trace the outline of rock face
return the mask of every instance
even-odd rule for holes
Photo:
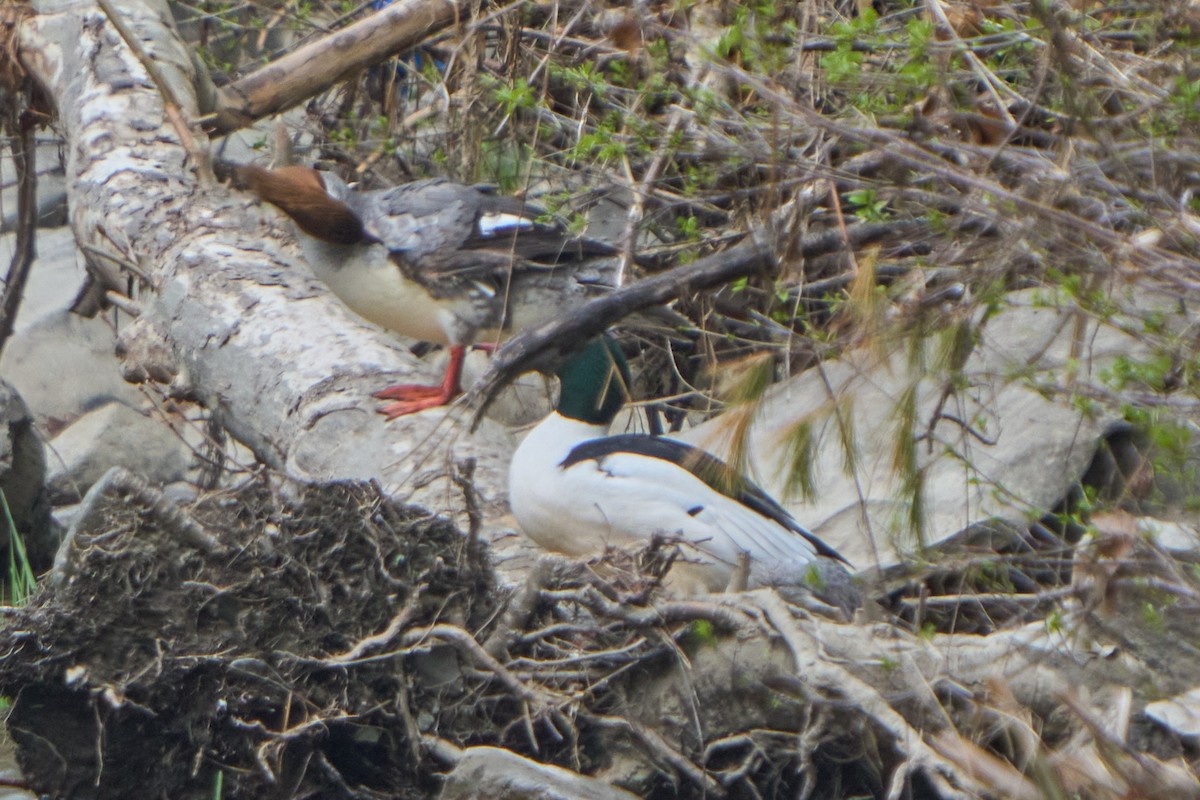
[[[180,437],[163,421],[146,416],[121,403],[113,402],[87,413],[61,432],[52,442],[53,457],[47,483],[52,501],[57,504],[78,502],[86,491],[111,467],[118,466],[150,478],[156,483],[165,483],[182,479],[189,463],[189,452]]]
[[[67,309],[82,288],[86,274],[71,228],[65,227],[38,229],[36,242],[37,256],[31,268],[13,329],[19,334],[47,315]],[[0,235],[0,263],[10,263],[15,243],[15,234]]]
[[[0,379],[0,488],[15,528],[21,537],[31,561],[36,565],[46,565],[58,544],[50,523],[49,504],[44,485],[45,457],[42,444],[34,429],[32,418],[21,398],[9,384]],[[7,546],[10,538],[9,526],[4,514],[0,512],[0,542]]]
[[[0,373],[23,399],[22,412],[29,419],[21,434],[37,445],[40,460],[42,441],[48,442],[48,454],[38,462],[38,488],[48,467],[48,500],[55,504],[77,502],[90,485],[111,466],[124,466],[159,484],[181,478],[191,456],[168,425],[150,419],[134,410],[147,406],[145,395],[123,379],[115,353],[116,328],[125,322],[110,315],[85,318],[68,310],[84,283],[85,274],[72,231],[65,227],[38,231],[38,258],[33,267],[18,313],[14,333],[0,356]],[[12,236],[1,236],[0,259],[12,249]],[[46,546],[53,553],[53,541]]]
[[[559,767],[534,762],[501,748],[480,746],[467,749],[453,771],[446,776],[446,782],[439,796],[440,800],[474,800],[485,797],[495,800],[633,800],[636,796],[596,778],[587,777]]]
[[[114,354],[115,338],[109,323],[100,318],[89,319],[61,310],[46,315],[9,341],[0,360],[0,373],[22,394],[38,423],[50,432],[70,422],[86,411],[114,400],[130,404],[140,403],[143,398],[136,388],[123,380]]]
[[[63,227],[38,231],[38,257],[32,267],[15,323],[13,335],[0,355],[0,373],[21,394],[43,435],[50,436],[84,412],[114,400],[136,405],[144,399],[137,389],[124,381],[114,354],[116,337],[113,322],[102,317],[86,318],[68,311],[83,286],[86,274],[71,228]],[[0,236],[0,262],[6,263],[14,246],[12,235]]]
[[[39,138],[36,157],[37,169],[37,208],[36,223],[39,228],[51,228],[66,225],[67,203],[65,178],[59,142]],[[18,184],[7,169],[0,185],[0,232],[6,233],[16,229]],[[0,255],[0,263],[9,263],[7,255]],[[39,239],[38,249],[44,252],[44,246]],[[0,254],[4,253],[4,245],[0,242]]]
[[[1009,294],[1004,307],[973,333],[960,364],[947,357],[947,343],[902,344],[890,350],[879,348],[854,351],[771,388],[754,414],[745,446],[751,476],[771,494],[788,504],[795,517],[860,568],[887,567],[908,559],[925,547],[989,524],[1022,528],[1053,510],[1082,478],[1103,436],[1119,421],[1113,414],[1085,408],[1070,391],[1076,331],[1071,313],[1048,304],[1032,291]],[[1118,357],[1136,357],[1145,347],[1115,324],[1091,325],[1087,333],[1090,381]],[[679,437],[724,456],[741,420],[727,413]],[[813,477],[813,495],[803,498],[795,485],[796,442],[811,442],[806,458]]]

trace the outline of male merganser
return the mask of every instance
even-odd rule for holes
[[[750,558],[749,586],[803,585],[815,560],[821,560],[817,583],[836,573],[840,591],[850,584],[839,554],[800,525],[781,505],[722,461],[700,449],[672,439],[640,434],[607,435],[608,427],[627,398],[628,367],[617,343],[603,336],[556,371],[562,387],[556,410],[529,432],[510,462],[510,509],[525,533],[543,548],[576,557],[595,553],[607,546],[646,545],[656,533],[678,538],[685,562],[684,590],[722,591],[730,584],[741,559]]]
[[[434,178],[376,191],[356,191],[333,174],[297,166],[269,169],[247,165],[234,167],[235,181],[285,212],[297,224],[301,246],[314,273],[355,313],[376,324],[415,339],[450,345],[450,360],[440,386],[398,384],[375,393],[375,397],[394,401],[379,409],[390,419],[447,403],[459,393],[465,347],[477,342],[493,342],[510,332],[532,325],[615,285],[619,266],[616,249],[597,241],[569,235],[560,224],[544,221],[541,209],[486,189]]]

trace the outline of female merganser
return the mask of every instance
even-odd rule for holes
[[[615,249],[597,241],[570,236],[560,224],[543,221],[541,209],[488,190],[440,179],[424,180],[378,191],[356,191],[332,174],[294,165],[271,170],[249,165],[234,167],[235,181],[288,214],[300,230],[299,242],[313,271],[353,312],[378,325],[415,339],[450,345],[450,360],[442,383],[436,386],[401,384],[381,390],[373,396],[394,401],[379,409],[390,419],[447,403],[459,393],[465,347],[477,342],[494,342],[504,335],[536,323],[615,285],[619,266]]]
[[[646,545],[656,533],[677,538],[683,550],[685,590],[721,591],[729,585],[742,558],[750,558],[749,586],[803,585],[811,576],[808,567],[820,558],[817,583],[835,574],[842,587],[848,586],[848,575],[836,561],[846,561],[835,551],[801,526],[785,509],[754,484],[709,453],[679,441],[642,434],[605,435],[627,396],[629,369],[616,342],[606,337],[596,340],[557,370],[562,388],[556,410],[529,432],[514,454],[510,469],[510,506],[524,533],[544,548],[576,557],[595,553],[607,546]]]

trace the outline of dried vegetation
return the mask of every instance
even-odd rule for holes
[[[762,352],[767,376],[799,369],[852,346],[889,350],[937,340],[949,395],[957,367],[1009,290],[1033,287],[1090,323],[1121,323],[1151,346],[1152,358],[1119,360],[1109,374],[1029,375],[1083,407],[1118,409],[1136,431],[1133,468],[1109,470],[1035,529],[1045,544],[990,561],[942,559],[892,582],[886,623],[834,624],[761,593],[674,603],[654,595],[655,577],[613,555],[601,566],[550,563],[501,607],[489,572],[448,525],[394,507],[366,487],[329,487],[287,504],[260,485],[208,500],[194,515],[222,544],[207,556],[120,507],[80,545],[80,570],[9,621],[3,690],[20,698],[10,726],[43,790],[110,796],[207,794],[219,776],[225,796],[426,796],[467,746],[492,745],[608,779],[651,797],[1156,797],[1197,795],[1195,747],[1142,715],[1144,703],[1196,686],[1196,571],[1123,529],[1120,512],[1189,509],[1190,432],[1197,400],[1195,332],[1139,304],[1144,292],[1169,292],[1186,312],[1200,287],[1199,8],[1192,2],[704,2],[670,4],[533,3],[488,7],[399,60],[372,68],[308,106],[312,149],[302,155],[378,184],[437,173],[525,192],[579,224],[603,206],[636,276],[699,258],[769,229],[779,268],[679,300],[699,332],[664,349],[647,341],[646,393],[665,397],[665,424],[718,405],[706,368]],[[215,72],[230,78],[296,30],[317,35],[342,9],[179,6],[184,25]],[[31,732],[39,718],[79,733],[73,758],[64,763]],[[820,234],[873,245],[801,260],[797,241]],[[723,400],[752,405],[765,373],[751,368]],[[140,764],[162,765],[148,792]],[[910,451],[897,447],[897,470],[912,469]]]

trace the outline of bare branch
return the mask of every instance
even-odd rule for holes
[[[560,316],[524,330],[505,343],[471,392],[471,402],[476,405],[476,426],[497,393],[520,373],[556,363],[592,338],[629,315],[683,296],[775,268],[779,234],[773,229],[761,228],[754,231],[743,241],[727,250],[672,269],[619,289]],[[845,234],[851,246],[862,246],[886,238],[911,236],[926,229],[926,224],[914,222],[866,223],[849,227]],[[844,246],[842,231],[834,229],[803,237],[796,248],[798,255],[809,258],[833,252]]]
[[[355,71],[380,62],[415,45],[431,34],[462,20],[468,5],[457,0],[402,0],[367,18],[297,50],[246,76],[221,91],[217,110],[206,122],[211,133],[218,135],[230,133],[260,119],[290,108],[338,83]]]
[[[36,162],[36,146],[32,119],[26,111],[17,123],[21,134],[14,139],[13,157],[18,177],[18,215],[16,243],[0,302],[0,353],[11,335],[30,270],[36,255],[37,189]]]

